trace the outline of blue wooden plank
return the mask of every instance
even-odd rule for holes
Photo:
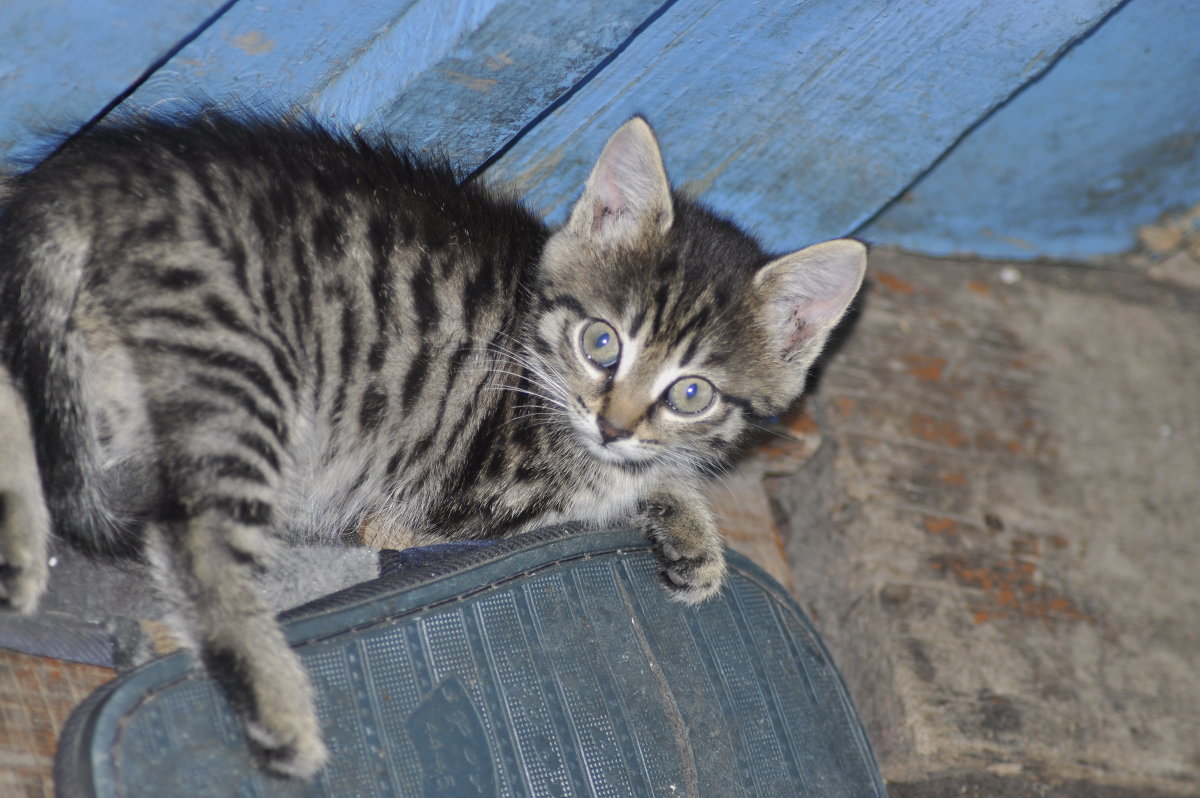
[[[1117,0],[1071,0],[1016,4],[947,0],[901,5],[880,0],[739,3],[696,0],[656,3],[617,0],[607,3],[544,2],[534,12],[521,0],[431,0],[338,2],[299,0],[279,6],[243,0],[235,4],[134,93],[125,107],[169,107],[206,97],[227,106],[306,109],[327,120],[400,132],[420,148],[438,142],[459,162],[471,167],[502,151],[489,174],[516,180],[553,219],[561,218],[606,136],[634,111],[647,112],[662,136],[674,175],[692,179],[688,187],[757,228],[771,246],[782,248],[851,231],[914,179],[971,125],[1055,59],[1057,53],[1096,24]],[[22,56],[42,74],[23,93],[32,97],[55,69],[64,102],[42,105],[66,114],[75,96],[108,98],[120,88],[89,89],[85,69],[54,67],[64,40],[51,37],[41,49]],[[102,32],[135,13],[129,0],[65,3],[76,31],[87,24]],[[45,37],[44,28],[28,24],[32,0],[0,9],[13,22],[5,34],[23,48]],[[141,52],[142,29],[92,36],[106,51]],[[570,91],[570,99],[514,142],[512,138]],[[58,126],[40,110],[44,127]]]
[[[0,171],[17,170],[44,154],[55,138],[71,133],[105,109],[114,99],[125,92],[148,69],[220,10],[227,0],[172,0],[168,3],[148,4],[139,0],[5,0],[0,3]]]
[[[462,36],[458,47],[436,66],[408,84],[378,116],[380,128],[401,132],[417,147],[444,147],[458,162],[472,168],[480,165],[612,54],[642,26],[659,14],[659,3],[642,0],[607,0],[603,2],[580,2],[576,0],[542,0],[532,7],[528,2],[510,2],[497,7],[481,27]]]
[[[1134,246],[1134,226],[1152,221],[1165,209],[1200,202],[1200,5],[1191,0],[1131,0],[1035,83],[968,135],[942,162],[862,232],[866,238],[939,254],[970,252],[992,257],[1019,258],[1045,255],[1070,258],[1117,252]]]
[[[467,167],[476,166],[617,48],[659,5],[641,0],[611,0],[602,4],[555,0],[534,5],[518,0],[435,0],[332,2],[328,0],[295,0],[285,5],[240,2],[132,95],[124,109],[188,107],[199,97],[227,106],[309,111],[322,120],[365,129],[387,129],[400,134],[413,146],[441,148]]]
[[[360,69],[368,74],[359,94],[342,92],[339,119],[355,122],[368,115],[379,102],[380,94],[389,96],[437,58],[438,52],[453,44],[462,28],[477,24],[499,0],[473,0],[433,2],[447,13],[444,26],[411,25],[411,14],[419,18],[430,3],[419,0],[361,0],[357,2],[310,0],[267,4],[241,0],[141,86],[124,104],[126,110],[190,108],[198,99],[227,107],[284,111],[304,108],[346,73]]]
[[[907,3],[833,0],[745,3],[679,0],[634,40],[603,70],[496,162],[490,173],[518,183],[552,219],[561,219],[607,135],[634,112],[645,112],[660,134],[672,174],[686,178],[716,206],[755,226],[770,247],[783,248],[844,233],[860,225],[920,174],[970,126],[1051,63],[1059,52],[1098,23],[1117,0],[1042,0],[1017,3],[953,0]]]

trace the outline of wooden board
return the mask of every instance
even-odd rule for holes
[[[614,0],[605,3],[547,2],[535,6],[510,0],[429,0],[350,2],[299,0],[280,6],[240,1],[130,97],[123,109],[190,107],[200,98],[222,106],[278,112],[303,111],[330,125],[391,132],[415,147],[443,151],[468,168],[476,167],[608,56],[657,9],[640,0]]]
[[[0,649],[0,795],[15,798],[49,798],[54,794],[52,772],[57,740],[73,708],[94,690],[114,677],[114,672],[106,668],[32,656]]]
[[[226,0],[172,0],[166,3],[146,3],[139,0],[57,0],[4,0],[0,5],[0,171],[14,170],[40,160],[59,138],[91,120],[135,84],[137,80],[222,8]]]
[[[535,207],[557,221],[574,196],[605,137],[633,112],[645,112],[661,134],[675,179],[757,230],[772,249],[789,248],[854,230],[922,174],[967,130],[1053,62],[1059,53],[1101,21],[1118,0],[1072,0],[1002,3],[979,0],[941,0],[900,6],[878,0],[737,3],[702,0],[525,3],[516,0],[299,0],[285,4],[199,0],[149,7],[123,0],[64,0],[49,7],[22,0],[0,10],[0,49],[6,56],[4,104],[18,110],[0,121],[0,148],[9,169],[43,129],[73,129],[135,87],[118,108],[167,114],[203,101],[272,113],[304,111],[333,124],[396,133],[418,148],[438,148],[470,170],[484,165],[490,177],[515,180]]]
[[[1200,5],[1190,0],[1130,0],[1048,72],[965,137],[941,162],[861,233],[868,239],[937,254],[965,252],[992,257],[1024,258],[1044,256],[1078,258],[1123,251],[1136,246],[1135,228],[1155,222],[1162,212],[1200,203]]]
[[[720,209],[755,228],[771,248],[784,249],[847,233],[862,223],[923,172],[969,127],[1052,62],[1057,52],[1095,25],[1116,2],[1101,0],[1001,4],[984,0],[947,0],[898,6],[879,2],[725,3],[712,0],[684,0],[673,5],[563,105],[523,137],[495,165],[490,173],[516,182],[551,219],[561,219],[607,135],[634,112],[645,112],[662,138],[671,174]]]

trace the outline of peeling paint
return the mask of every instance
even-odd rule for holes
[[[960,534],[960,530],[957,522],[949,518],[925,516],[923,523],[926,531],[932,534],[939,535],[956,536]]]
[[[888,272],[880,270],[874,273],[874,277],[875,281],[894,293],[906,296],[913,294],[915,290],[914,286],[910,283]]]
[[[485,61],[487,68],[493,71],[500,71],[509,66],[515,63],[507,51],[490,56],[488,56]]]
[[[903,355],[903,359],[908,365],[907,373],[921,380],[936,382],[942,379],[944,369],[947,364],[947,358],[916,354]]]
[[[965,608],[976,626],[1002,619],[1029,619],[1051,624],[1057,622],[1098,624],[1097,617],[1079,608],[1073,600],[1044,584],[1037,564],[1027,559],[1011,558],[986,558],[978,554],[953,554],[934,555],[929,561],[930,569],[953,580],[959,585],[974,592],[965,596]]]
[[[988,239],[992,239],[1006,243],[1021,250],[1028,252],[1034,251],[1037,247],[1030,241],[1020,237],[998,233],[990,228],[984,227],[979,229],[979,233],[982,238]]]
[[[739,160],[746,147],[743,145],[736,148],[727,156],[714,166],[708,169],[703,176],[684,182],[679,189],[690,197],[698,197],[711,190],[722,173],[732,164]]]
[[[453,70],[439,70],[452,81],[458,84],[482,93],[489,91],[499,82],[495,79],[491,78],[482,78],[465,73]]]
[[[968,482],[968,478],[965,472],[961,471],[954,471],[947,473],[939,474],[939,478],[944,484],[956,487],[960,487],[965,486]]]
[[[962,431],[957,422],[951,419],[940,420],[928,415],[920,413],[914,413],[910,420],[910,430],[917,437],[929,442],[942,444],[956,448],[960,448],[966,445],[969,439]]]
[[[268,53],[275,49],[277,43],[273,40],[265,38],[261,31],[253,30],[235,37],[232,44],[249,55],[256,56]]]

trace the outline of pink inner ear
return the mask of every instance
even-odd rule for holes
[[[583,195],[572,210],[569,228],[576,234],[589,237],[603,245],[615,245],[654,231],[654,224],[665,230],[671,223],[670,189],[662,164],[657,142],[645,121],[637,116],[624,125],[609,139],[588,180]]]
[[[826,335],[842,316],[858,289],[865,266],[865,252],[859,244],[845,241],[836,241],[817,245],[784,257],[767,266],[764,284],[776,329],[777,340],[786,358],[820,347]]]
[[[628,204],[618,184],[612,168],[605,163],[596,176],[594,188],[595,192],[593,211],[592,228],[594,232],[599,231],[604,224],[610,224],[618,220],[621,215],[628,212]]]
[[[801,305],[793,305],[786,327],[787,334],[784,340],[784,350],[791,350],[800,344],[808,335],[808,325]]]
[[[825,297],[820,296],[800,301],[792,314],[800,320],[801,324],[813,325],[818,327],[834,324],[845,311],[857,290],[857,283],[848,282],[834,286],[820,286],[824,288],[830,288],[835,292]]]
[[[786,331],[786,347],[791,348],[806,339],[818,335],[834,325],[841,317],[857,290],[857,283],[849,281],[841,284],[823,284],[814,281],[805,287],[810,291],[820,292],[825,295],[811,296],[800,296],[794,295],[785,297],[781,303]]]

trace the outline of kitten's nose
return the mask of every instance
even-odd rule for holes
[[[602,440],[605,445],[624,438],[630,437],[631,433],[630,431],[615,425],[602,416],[598,416],[597,421],[598,427]]]

